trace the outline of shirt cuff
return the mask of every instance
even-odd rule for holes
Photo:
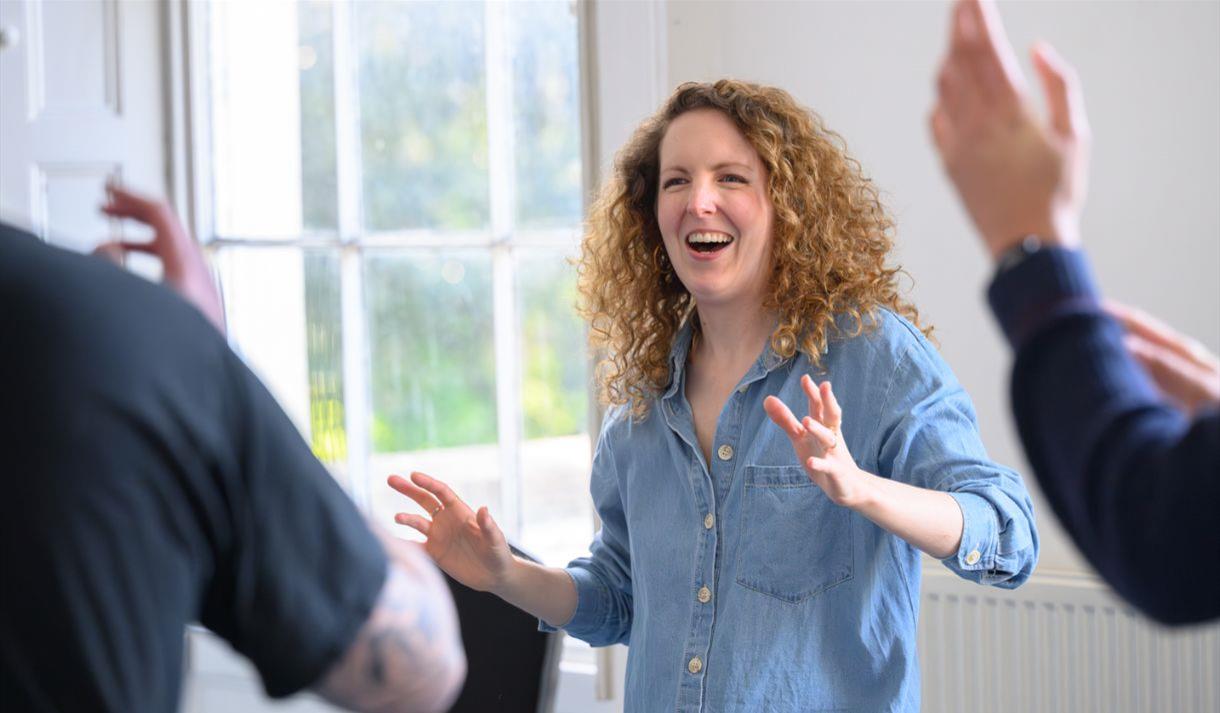
[[[569,567],[564,570],[573,581],[577,594],[577,606],[570,620],[557,626],[539,619],[539,631],[552,632],[564,629],[576,636],[579,632],[599,629],[607,614],[609,594],[593,574],[586,569]]]
[[[1100,293],[1083,251],[1054,247],[1048,247],[1034,254],[1011,269],[1001,271],[996,274],[988,290],[988,300],[995,316],[1012,346],[1018,349],[1044,326],[1067,315],[1100,312]]]
[[[994,508],[987,499],[977,494],[965,492],[951,492],[947,493],[956,500],[963,514],[963,525],[961,541],[957,552],[942,561],[952,569],[965,573],[984,573],[995,569],[998,539],[998,524]]]

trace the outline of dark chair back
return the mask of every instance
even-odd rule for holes
[[[451,713],[550,713],[553,709],[563,635],[538,631],[538,620],[490,593],[475,591],[446,576],[455,601],[468,663],[467,679]],[[532,557],[513,547],[514,554],[535,561]]]

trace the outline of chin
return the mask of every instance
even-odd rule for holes
[[[696,286],[695,289],[688,289],[697,304],[707,306],[717,306],[731,303],[735,301],[736,296],[726,289],[704,286]]]

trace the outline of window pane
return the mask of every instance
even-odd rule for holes
[[[344,398],[341,295],[340,288],[340,259],[336,250],[305,250],[304,254],[305,280],[306,339],[310,396],[310,443],[316,455],[334,469],[346,471],[348,457]]]
[[[334,196],[325,196],[328,181],[333,186],[333,157],[333,139],[321,139],[321,134],[333,133],[333,110],[321,105],[331,85],[329,76],[329,18],[325,4],[223,2],[209,5],[211,139],[215,230],[220,236],[296,238],[307,221],[303,213],[303,186],[311,201],[319,200],[307,222],[325,218],[316,214],[330,204],[333,217]]]
[[[490,256],[486,252],[466,251],[380,250],[368,252],[364,263],[370,361],[372,460],[369,467],[374,514],[384,522],[396,510],[408,510],[410,503],[383,485],[386,474],[422,470],[447,482],[473,506],[488,505],[496,515],[500,505],[500,466],[497,436]]]
[[[257,248],[233,247],[219,250],[217,260],[231,342],[254,372],[265,383],[319,457],[346,484],[346,438],[343,399],[339,259],[336,251],[287,248]]]
[[[300,139],[304,225],[307,230],[337,230],[336,134],[334,104],[333,10],[331,2],[309,0],[298,5],[299,31],[299,68],[301,135]]]
[[[424,228],[473,229],[488,224],[487,139],[483,3],[468,2],[363,2],[353,4],[357,33],[356,47],[359,54],[361,129],[363,156],[364,215],[366,227],[373,230]]]
[[[575,271],[562,250],[522,250],[518,257],[519,312],[521,329],[522,401],[524,436],[521,451],[523,492],[523,546],[550,564],[559,565],[586,551],[594,529],[588,487],[591,448],[588,430],[588,392],[585,330],[574,309],[576,297]]]
[[[507,6],[513,62],[517,225],[524,228],[546,228],[578,225],[581,219],[581,194],[582,188],[579,65],[577,19],[572,2],[512,2]]]

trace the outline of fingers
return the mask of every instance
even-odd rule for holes
[[[396,513],[395,520],[396,523],[410,527],[416,530],[422,534],[428,537],[432,523],[426,518],[418,514],[404,513]]]
[[[1169,398],[1180,403],[1192,411],[1201,405],[1220,401],[1220,371],[1203,368],[1169,349],[1134,334],[1129,334],[1124,341],[1129,352],[1145,369],[1156,383],[1158,388]]]
[[[938,105],[929,116],[929,127],[936,147],[943,160],[953,152],[953,133],[952,124],[948,114],[944,108]]]
[[[1220,369],[1220,359],[1210,353],[1202,344],[1190,337],[1178,332],[1161,320],[1141,310],[1110,300],[1105,300],[1102,305],[1104,310],[1123,326],[1126,331],[1146,341],[1168,350],[1201,368],[1215,371]]]
[[[433,515],[443,509],[443,503],[430,492],[398,475],[392,475],[386,480],[390,487],[414,501],[429,514]]]
[[[969,52],[974,50],[979,41],[981,19],[978,13],[977,3],[959,1],[954,7],[951,15],[950,42],[951,51],[958,53]]]
[[[106,187],[107,203],[101,207],[102,212],[110,216],[130,218],[149,224],[153,224],[164,220],[166,205],[143,195],[128,190],[115,183],[107,183]]]
[[[123,266],[125,257],[125,250],[122,243],[117,241],[109,241],[98,244],[92,251],[93,255],[103,258],[117,265]]]
[[[1052,46],[1044,42],[1038,42],[1031,50],[1033,64],[1041,82],[1046,99],[1052,128],[1061,135],[1082,138],[1088,136],[1088,126],[1082,93],[1075,69],[1061,57]]]
[[[824,452],[829,451],[837,447],[838,443],[838,437],[835,431],[816,421],[809,417],[802,420],[802,424],[808,433],[812,434],[815,439]]]
[[[810,375],[806,374],[801,377],[801,386],[807,398],[808,404],[808,415],[818,422],[824,422],[824,414],[825,410],[823,400],[819,390]]]
[[[824,430],[833,433],[841,427],[842,411],[829,381],[816,385],[808,374],[801,377],[801,387],[807,398],[810,416],[798,421],[785,403],[774,396],[767,397],[763,405],[765,411],[774,423],[781,427],[790,438],[794,440],[801,438],[813,431],[811,423]]]
[[[158,251],[155,245],[150,242],[110,241],[98,245],[94,250],[94,253],[104,255],[113,259],[117,258],[121,260],[127,252],[137,252],[154,255],[159,255]]]
[[[775,396],[768,396],[764,401],[763,407],[769,418],[787,434],[789,438],[795,441],[803,437],[806,432],[786,404]]]
[[[991,95],[1015,95],[1021,92],[1024,83],[1015,54],[1007,37],[997,9],[991,0],[962,0],[955,6],[950,48],[952,59],[962,61],[978,83],[978,90]]]
[[[803,465],[811,474],[815,474],[821,476],[833,474],[835,467],[835,462],[827,458],[821,458],[814,456],[807,458]]]
[[[168,202],[156,200],[128,190],[114,183],[108,183],[106,187],[107,201],[99,210],[110,217],[133,219],[154,229],[154,237],[152,243],[131,243],[133,249],[137,249],[139,245],[152,245],[162,243],[180,249],[185,245],[194,246],[194,242],[179,220],[176,214]],[[160,255],[157,251],[151,249],[145,251]]]
[[[842,417],[842,410],[832,390],[831,382],[825,381],[820,385],[825,417],[822,421],[824,424],[833,430],[837,430],[841,427]]]
[[[421,472],[411,472],[411,481],[432,495],[445,507],[453,507],[464,505],[463,501],[459,498],[447,484]]]

